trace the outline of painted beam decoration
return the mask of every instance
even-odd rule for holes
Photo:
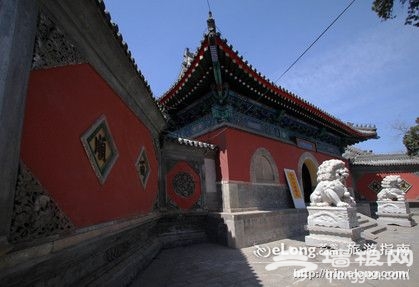
[[[290,169],[284,169],[284,170],[289,188],[292,196],[295,208],[306,208],[303,195],[298,181],[297,178],[295,171]]]
[[[105,183],[106,179],[115,163],[119,155],[105,117],[103,114],[82,136],[81,139],[82,143],[88,157],[90,163],[93,169],[101,184]]]

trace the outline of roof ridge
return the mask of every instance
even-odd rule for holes
[[[95,0],[100,12],[104,18],[115,38],[117,40],[134,69],[136,70],[137,74],[144,83],[151,97],[154,99],[152,91],[150,86],[148,82],[145,78],[138,66],[127,44],[124,40],[123,35],[119,31],[119,27],[117,23],[113,22],[110,13],[106,10],[106,6],[103,0]]]
[[[243,60],[243,56],[236,50],[235,50],[231,44],[227,46],[227,40],[217,35],[218,39],[225,43],[225,47],[229,48],[249,69],[264,80],[270,85],[291,97],[301,102],[307,106],[320,112],[321,113],[347,127],[361,135],[365,134],[364,133],[350,125],[349,125],[342,120],[334,116],[308,101],[300,96],[299,96],[283,87],[278,85],[269,78],[259,72],[251,65],[245,60]],[[268,91],[270,87],[266,87]]]
[[[376,136],[376,129],[372,129],[367,131],[364,129],[359,129],[354,126],[349,124],[311,103],[307,100],[299,96],[274,82],[261,73],[244,59],[238,50],[234,49],[233,45],[229,44],[226,38],[222,37],[219,32],[215,34],[215,45],[222,50],[234,60],[239,61],[237,65],[242,68],[253,77],[259,81],[263,88],[284,101],[296,105],[296,107],[301,108],[306,116],[312,115],[312,119],[315,121],[324,121],[329,122],[329,127],[349,134],[355,135],[360,138],[371,138],[372,136]],[[161,104],[165,105],[177,92],[178,88],[182,87],[182,83],[187,81],[188,78],[198,64],[200,59],[208,49],[209,43],[206,38],[209,34],[204,34],[204,38],[197,50],[191,64],[180,78],[158,99]],[[262,96],[267,95],[266,91]]]

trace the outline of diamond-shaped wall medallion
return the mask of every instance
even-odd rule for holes
[[[136,165],[137,173],[144,188],[145,189],[149,175],[150,175],[150,165],[147,156],[146,151],[144,147],[142,147],[142,148],[136,162]]]
[[[370,189],[376,193],[379,193],[381,190],[382,189],[381,184],[379,181],[373,180],[368,186]]]
[[[406,181],[407,180],[402,179],[402,182],[400,184],[400,189],[402,189],[406,194],[408,191],[412,186],[411,184]]]
[[[118,151],[116,147],[108,125],[105,116],[103,115],[82,135],[81,140],[92,167],[101,184],[104,184],[105,181],[110,172],[118,157]]]

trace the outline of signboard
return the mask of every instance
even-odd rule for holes
[[[299,185],[295,171],[293,170],[288,169],[284,169],[288,185],[289,188],[292,196],[295,208],[306,208],[305,204],[303,194]]]
[[[316,151],[316,144],[314,143],[303,139],[297,138],[296,141],[298,147],[313,151]]]

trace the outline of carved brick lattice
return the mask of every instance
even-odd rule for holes
[[[10,242],[15,243],[32,240],[61,233],[74,228],[73,224],[69,220],[57,206],[47,192],[43,188],[39,182],[24,165],[21,164],[19,171],[18,179],[15,196],[13,214],[9,238]]]
[[[76,46],[72,44],[62,31],[57,27],[53,21],[44,14],[40,13],[38,21],[38,27],[32,63],[32,69],[36,70],[40,69],[83,63],[87,62]]]
[[[189,174],[185,172],[180,172],[174,176],[172,184],[173,184],[174,190],[177,194],[184,197],[188,197],[192,195],[194,193],[195,189],[195,184],[192,176]]]

